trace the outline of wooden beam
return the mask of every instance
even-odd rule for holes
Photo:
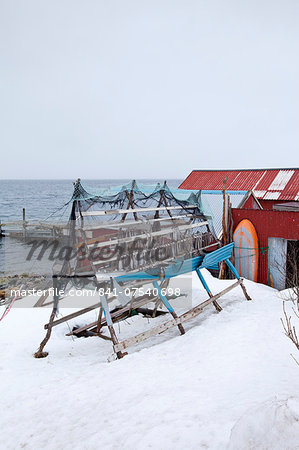
[[[142,298],[140,297],[134,301],[133,308],[130,304],[130,303],[123,308],[117,310],[110,313],[113,322],[116,322],[124,313],[129,311],[131,308],[134,309],[155,301],[157,298],[157,296],[143,296]],[[73,332],[70,332],[66,334],[66,336],[70,336],[77,333],[94,327],[98,325],[98,320],[91,323],[85,325],[77,329]],[[102,320],[101,327],[105,326],[107,325],[106,320]]]
[[[33,307],[38,307],[45,306],[45,301],[49,296],[49,289],[52,285],[52,279],[51,281],[49,280],[45,285],[43,290],[45,291],[44,293],[38,300],[34,305]]]
[[[157,208],[151,207],[153,208],[135,208],[134,210],[130,209],[124,209],[106,210],[94,211],[82,212],[83,217],[84,216],[98,216],[113,215],[117,215],[126,213],[159,211],[166,211],[169,209],[173,210],[186,209],[195,209],[199,207],[195,205],[189,205],[185,207],[180,206],[156,207]]]
[[[76,312],[70,314],[62,318],[56,320],[50,325],[53,327],[58,325],[68,320],[70,320],[81,315],[91,311],[99,307],[100,305],[99,301],[98,303],[95,304]],[[48,329],[49,327],[49,323],[48,323],[44,325],[44,329]]]
[[[122,351],[127,348],[137,344],[147,339],[152,336],[159,334],[169,329],[195,317],[199,315],[203,310],[207,306],[214,301],[215,301],[242,283],[242,279],[239,279],[238,281],[207,300],[203,302],[199,305],[193,308],[187,312],[176,318],[163,323],[153,328],[121,342],[114,346],[114,351],[117,352]]]
[[[53,327],[62,323],[89,312],[95,309],[100,306],[100,303],[95,303],[97,304],[92,305],[81,310],[70,314],[54,321],[53,320],[52,327]],[[140,281],[139,281],[134,284],[135,287],[140,286],[147,284],[150,284],[150,281],[146,282],[145,283],[144,280]],[[151,298],[151,296],[147,296],[145,297],[149,298],[148,302],[152,302],[156,297]],[[112,296],[107,300],[111,301],[116,299],[117,297],[116,296]],[[121,310],[118,310],[117,312],[124,311],[128,310],[129,308],[127,306]],[[79,331],[83,331],[89,328],[89,326],[86,326],[88,327],[78,329]],[[43,328],[48,329],[49,324],[45,324]],[[115,313],[111,313],[112,317],[117,316],[116,311]],[[93,321],[92,326],[98,323],[99,322],[94,322]],[[49,305],[53,302],[43,305],[45,306]],[[105,325],[105,322],[103,321],[101,326]],[[141,306],[146,303],[144,303],[144,302],[139,305]],[[94,274],[89,275],[94,277]]]
[[[144,238],[148,239],[148,237],[159,236],[171,233],[175,231],[179,231],[197,228],[208,225],[208,221],[204,221],[198,223],[168,227],[162,230],[154,232],[140,234],[128,237],[116,239],[113,239],[95,244],[102,238],[97,238],[91,239],[86,242],[88,247],[94,244],[93,248],[99,248],[113,245],[117,245],[122,243],[133,242],[138,238]]]
[[[193,217],[195,216],[192,214],[182,214],[180,215],[174,216],[171,218],[167,216],[168,217],[156,218],[148,218],[144,220],[138,219],[139,220],[121,222],[121,221],[102,222],[92,226],[84,226],[84,230],[87,231],[97,230],[103,228],[103,229],[110,228],[115,228],[113,227],[122,228],[128,226],[139,224],[144,224],[152,222],[170,221],[173,219],[181,219]]]
[[[126,254],[124,255],[118,256],[103,260],[98,260],[93,262],[94,266],[98,266],[115,261],[118,261],[126,258],[129,256]],[[189,241],[191,239],[188,237],[184,239],[177,240],[173,242],[166,244],[159,245],[159,247],[155,247],[150,250],[145,249],[145,252],[150,251],[154,251],[158,248],[160,249],[170,247],[177,243],[180,243],[185,241]],[[143,271],[144,270],[148,268],[153,268],[153,263],[151,262],[150,264],[146,264],[141,267]],[[176,258],[182,257],[183,259],[186,255],[186,251],[182,252],[184,253],[180,253],[176,254]],[[163,259],[163,264],[170,261],[174,262],[174,257],[169,257],[171,258]],[[130,271],[125,271],[124,275],[125,274],[132,273],[137,273],[135,272],[139,269],[135,269]],[[131,254],[139,253],[142,251],[139,249],[137,249],[129,252],[131,252]],[[208,245],[207,247],[203,247],[203,249],[209,247]]]
[[[39,299],[34,305],[33,307],[42,307],[46,299],[48,298],[49,294],[49,290],[47,290]]]

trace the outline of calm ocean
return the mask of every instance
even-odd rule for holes
[[[26,212],[26,220],[45,220],[54,214],[55,220],[60,219],[67,220],[70,214],[71,206],[63,207],[72,197],[73,189],[73,184],[72,180],[0,180],[0,219],[2,223],[22,220],[22,209],[25,208]],[[49,269],[40,262],[34,263],[25,261],[28,253],[28,245],[20,241],[8,237],[0,238],[0,272],[5,272],[9,274],[28,272],[43,273]],[[81,180],[83,187],[102,188],[124,184],[131,180],[125,179],[117,179],[115,180]],[[165,181],[160,179],[144,179],[140,182],[147,184],[153,184]],[[167,180],[169,187],[178,187],[182,180]]]
[[[54,212],[70,200],[73,190],[73,182],[70,180],[0,180],[0,219],[2,223],[9,221],[22,220],[22,208],[26,208],[26,220],[44,220]],[[83,187],[88,186],[95,188],[100,188],[124,184],[131,180],[125,179],[119,180],[81,180]],[[182,180],[167,180],[169,186],[174,187],[178,187]],[[157,179],[150,179],[146,180],[139,180],[145,183],[152,184],[164,181]]]

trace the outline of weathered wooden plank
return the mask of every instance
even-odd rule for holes
[[[233,284],[212,297],[193,308],[187,312],[176,318],[163,323],[153,328],[121,342],[114,346],[114,351],[118,352],[137,344],[147,339],[152,336],[159,334],[169,329],[195,317],[199,315],[207,305],[218,299],[222,296],[229,292],[236,287],[242,283],[242,278]]]
[[[144,297],[137,299],[134,301],[133,306],[129,304],[122,308],[110,313],[111,315],[112,320],[117,321],[117,319],[130,310],[130,308],[135,309],[140,307],[148,303],[154,302],[157,298],[157,296],[144,296]],[[77,329],[73,332],[70,332],[66,334],[66,336],[70,336],[79,332],[87,330],[91,328],[96,327],[98,320],[93,322],[85,325]],[[102,320],[101,327],[105,326],[107,325],[106,320]]]
[[[138,219],[139,220],[129,221],[127,220],[123,222],[119,221],[102,222],[95,225],[85,225],[84,228],[85,231],[96,230],[94,229],[105,228],[103,229],[110,228],[118,227],[122,228],[133,225],[140,224],[150,223],[153,222],[153,223],[165,221],[171,221],[174,219],[181,219],[193,217],[193,214],[186,214],[188,213],[180,215],[174,216],[171,218],[167,216],[168,217],[156,218],[147,218],[146,220],[142,220]]]
[[[111,337],[109,337],[99,332],[95,333],[98,334],[96,335],[105,340],[107,340],[112,341]]]
[[[39,307],[43,306],[44,303],[47,298],[48,298],[49,294],[49,290],[47,290],[39,299],[34,305],[34,307]]]
[[[56,320],[50,325],[53,327],[58,325],[68,320],[70,320],[81,315],[91,311],[99,307],[100,305],[99,301],[98,303],[95,304],[76,312],[70,314],[62,318]],[[49,325],[49,323],[48,323],[44,325],[44,329],[48,329]]]
[[[105,260],[101,259],[93,262],[94,266],[97,266],[113,262],[114,261],[119,261],[128,257],[125,253],[124,255],[105,259]],[[190,241],[190,237],[183,239],[179,239],[175,241],[168,244],[164,244],[159,246],[160,247],[153,247],[152,251],[153,250],[160,248],[160,249],[165,248],[165,249],[172,246],[177,243],[181,243],[186,241]],[[153,269],[153,263],[149,264],[145,264],[140,267],[140,269],[145,270],[149,268]],[[176,258],[178,258],[182,257],[182,258],[186,257],[186,251],[184,251],[184,252],[176,254]],[[163,264],[174,261],[174,257],[170,257],[172,258],[163,259]],[[135,273],[139,269],[135,269],[130,271],[126,271],[122,274],[127,275],[131,273]],[[142,251],[139,249],[138,249],[131,251],[132,255],[140,253]],[[203,247],[204,249],[208,247]]]
[[[115,215],[127,213],[146,212],[161,211],[165,211],[171,209],[171,210],[188,209],[194,209],[198,207],[199,206],[193,205],[189,205],[185,207],[179,206],[158,207],[146,208],[135,208],[134,210],[130,209],[126,209],[104,210],[92,211],[82,212],[83,217],[84,216],[98,216],[111,215]]]
[[[44,289],[42,289],[46,291],[46,292],[42,295],[34,305],[34,307],[38,307],[45,306],[44,304],[45,300],[49,297],[49,290],[45,290],[52,286],[52,280],[50,281],[48,281],[44,287]]]
[[[93,246],[93,248],[99,248],[113,245],[117,245],[123,243],[134,242],[137,238],[144,239],[148,239],[149,235],[151,237],[163,235],[171,233],[175,231],[181,231],[190,229],[197,228],[208,225],[207,221],[200,222],[191,224],[168,227],[162,230],[154,232],[140,234],[118,239],[113,239],[102,242],[96,243],[103,238],[97,238],[91,239],[86,242],[88,247]]]

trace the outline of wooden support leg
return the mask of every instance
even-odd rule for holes
[[[59,298],[57,292],[58,291],[57,286],[57,278],[53,277],[54,299],[53,308],[51,313],[45,338],[41,342],[38,350],[34,355],[35,358],[43,358],[48,356],[48,352],[44,352],[44,348],[49,340],[51,336],[52,329],[54,320],[57,312],[58,310],[58,302]]]
[[[43,306],[44,303],[47,298],[48,298],[49,294],[49,290],[45,290],[44,294],[43,294],[35,304],[34,307],[39,307]]]
[[[103,309],[104,308],[100,307],[98,318],[97,324],[96,326],[96,330],[98,337],[99,337],[105,340],[112,340],[111,337],[109,337],[101,333],[102,321],[103,313]]]
[[[247,291],[245,286],[243,282],[243,277],[242,279],[234,266],[229,259],[226,259],[226,261],[227,265],[232,272],[236,277],[239,281],[240,279],[240,285],[243,291],[244,295],[247,300],[252,300]]]
[[[199,267],[197,270],[196,268],[196,272],[201,282],[208,294],[211,299],[213,296],[213,295],[208,285],[201,272],[200,271]],[[218,302],[216,300],[212,302],[215,308],[218,312],[222,311],[222,309]]]
[[[155,318],[156,317],[158,308],[162,302],[161,303],[161,299],[160,298],[156,300],[154,308],[152,315],[152,318]]]
[[[123,291],[124,291],[124,289],[120,287],[120,286],[115,279],[111,278],[111,280],[113,287],[116,292],[116,295],[118,300],[123,307],[129,303],[128,298]]]
[[[162,302],[160,298],[161,297],[157,298],[155,306],[153,312],[152,317],[154,318],[156,317],[158,308]],[[169,283],[169,279],[165,279],[161,284],[160,286],[161,288],[166,289],[168,287]]]
[[[103,294],[103,296],[100,296],[100,299],[105,318],[107,323],[113,345],[115,346],[119,344],[113,325],[109,309],[106,298]],[[116,351],[116,355],[118,359],[120,359],[126,355],[127,355],[127,352],[123,353],[120,351]]]
[[[163,295],[160,287],[157,281],[154,281],[153,283],[154,287],[158,290],[158,293],[162,301],[166,307],[173,317],[175,319],[178,317],[173,308],[170,304],[166,297]],[[179,330],[182,335],[185,334],[185,331],[182,325],[180,323],[177,325]]]
[[[46,335],[42,342],[41,342],[38,350],[34,355],[35,358],[43,358],[48,356],[48,352],[45,352],[43,351],[45,346],[49,340],[51,335],[52,329],[52,325],[56,315],[57,309],[54,305],[52,312],[50,316],[49,325],[47,330]]]
[[[100,331],[102,324],[102,319],[103,309],[101,306],[100,309],[98,317],[97,328],[97,332],[101,332]]]
[[[249,295],[243,282],[243,280],[244,279],[240,278],[240,285],[242,289],[246,299],[248,300],[252,300],[252,299]]]

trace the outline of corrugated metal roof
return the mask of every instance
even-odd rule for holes
[[[219,190],[223,189],[223,179],[227,176],[226,190],[253,190],[258,199],[271,200],[299,200],[299,168],[284,169],[284,168],[279,169],[251,169],[237,170],[193,170],[190,174],[183,182],[180,186],[181,189],[204,190]]]

